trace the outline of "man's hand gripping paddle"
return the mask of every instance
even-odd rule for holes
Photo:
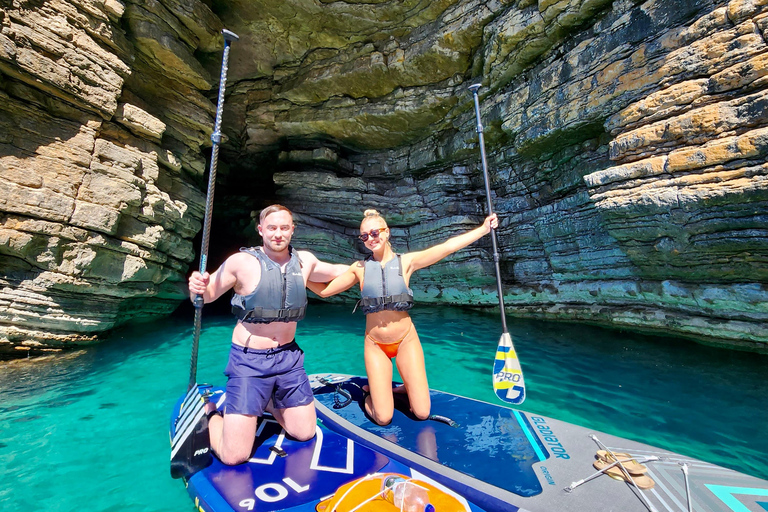
[[[507,327],[506,321],[497,241],[495,229],[491,229],[491,234],[496,275],[497,287],[503,331],[498,344],[493,369],[493,384],[496,395],[503,401],[514,404],[521,404],[525,398],[525,388],[522,370]],[[484,142],[483,128],[480,117],[480,111],[478,91],[482,84],[475,84],[469,87],[473,94],[481,154],[482,166],[487,204],[488,215],[492,214],[493,210]]]
[[[207,399],[207,386],[199,386],[196,382],[198,347],[201,328],[201,317],[204,298],[198,295],[194,298],[195,314],[189,384],[178,416],[175,421],[174,435],[171,441],[171,474],[173,478],[186,478],[211,464],[212,460],[207,419],[204,414],[204,406]],[[219,148],[221,141],[221,124],[228,66],[228,61],[231,43],[240,38],[235,34],[225,29],[221,31],[225,41],[221,70],[215,125],[211,138],[212,142],[212,155],[210,167],[202,239],[199,272],[203,275],[206,270],[211,221]]]

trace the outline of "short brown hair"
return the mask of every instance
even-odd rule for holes
[[[269,215],[276,212],[281,211],[285,211],[289,213],[292,218],[292,212],[286,207],[282,205],[278,204],[273,204],[263,209],[260,214],[259,221],[260,224],[263,223],[265,218]]]

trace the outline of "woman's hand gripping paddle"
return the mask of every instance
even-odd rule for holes
[[[497,241],[495,229],[491,229],[491,234],[496,275],[497,287],[503,331],[498,344],[493,369],[493,386],[496,394],[500,400],[514,404],[521,404],[525,398],[525,388],[523,375],[519,360],[513,345],[511,337],[507,330]],[[485,148],[484,144],[483,127],[481,122],[479,101],[477,92],[482,84],[475,84],[469,87],[473,94],[481,155],[483,173],[487,203],[488,215],[493,214]]]
[[[175,420],[175,434],[171,443],[171,474],[173,478],[186,478],[211,464],[212,456],[206,418],[204,414],[204,403],[207,399],[205,386],[198,386],[196,379],[198,348],[201,325],[201,317],[204,298],[197,295],[193,302],[195,307],[194,328],[189,382],[186,395],[180,409],[179,415]],[[215,125],[211,138],[212,142],[212,154],[210,166],[203,230],[199,271],[203,275],[206,271],[208,250],[219,146],[221,142],[221,126],[230,48],[232,42],[240,38],[235,34],[225,29],[221,31],[225,42],[221,70]]]

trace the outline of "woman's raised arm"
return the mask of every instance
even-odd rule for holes
[[[410,272],[429,266],[439,261],[449,255],[467,246],[490,233],[492,227],[495,229],[498,225],[498,220],[496,214],[492,214],[486,218],[482,225],[472,230],[451,238],[442,243],[421,251],[409,253],[402,257],[406,260],[406,264],[410,266]]]

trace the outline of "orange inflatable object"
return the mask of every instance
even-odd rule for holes
[[[338,488],[334,495],[320,502],[316,507],[316,512],[348,512],[367,500],[371,500],[356,510],[360,512],[399,512],[399,508],[395,506],[381,496],[382,483],[388,476],[395,475],[408,480],[407,476],[395,473],[383,473],[372,476],[368,476],[354,480]],[[436,512],[466,512],[467,508],[457,499],[453,496],[424,481],[411,479],[411,481],[428,490],[429,501],[435,508]]]

